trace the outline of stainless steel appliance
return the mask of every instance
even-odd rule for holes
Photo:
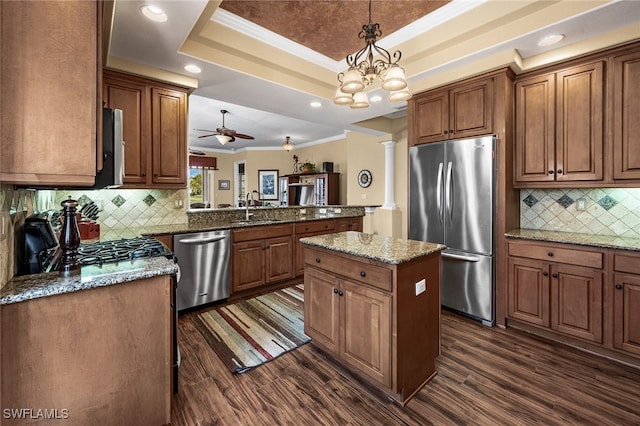
[[[22,254],[23,258],[19,262],[19,267],[18,274],[23,275],[43,272],[52,259],[58,245],[58,241],[47,213],[35,214],[26,218],[23,230],[24,234],[24,251]]]
[[[410,147],[410,167],[409,238],[445,244],[448,248],[442,252],[441,275],[441,305],[482,321],[484,325],[492,326],[495,322],[495,263],[494,256],[495,180],[495,137],[489,136],[473,139],[455,140]]]
[[[179,311],[228,298],[230,294],[230,230],[217,230],[213,231],[174,235],[174,252],[177,258],[181,273],[180,285],[177,295],[177,307]],[[253,265],[246,265],[247,268]]]

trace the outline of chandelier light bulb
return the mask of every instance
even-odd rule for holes
[[[355,68],[351,68],[344,74],[344,78],[340,90],[345,93],[352,94],[364,90],[365,86],[362,80],[362,76]]]
[[[334,103],[338,105],[349,105],[353,103],[354,102],[353,98],[351,94],[344,93],[340,88],[337,88],[336,93],[334,97]]]
[[[369,107],[369,103],[367,94],[364,92],[358,92],[353,95],[353,98],[354,102],[349,106],[354,109],[365,108]]]
[[[388,98],[389,101],[397,102],[400,101],[405,101],[411,98],[412,94],[406,88],[404,89],[395,91],[391,91]]]
[[[382,86],[384,90],[394,91],[403,89],[407,87],[407,82],[406,82],[404,69],[396,64],[390,67],[386,73],[384,79]]]

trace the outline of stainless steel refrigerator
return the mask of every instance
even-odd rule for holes
[[[415,146],[409,149],[410,167],[409,233],[411,239],[441,243],[448,247],[442,252],[441,271],[441,305],[482,321],[484,325],[492,326],[495,321],[495,290],[494,233],[495,211],[495,136],[488,136],[479,138],[454,140]]]

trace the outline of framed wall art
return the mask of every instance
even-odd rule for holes
[[[228,180],[219,180],[218,183],[218,189],[221,190],[229,190],[230,188],[230,181]]]
[[[258,170],[258,177],[259,180],[258,185],[258,190],[260,194],[260,200],[278,200],[278,170]]]

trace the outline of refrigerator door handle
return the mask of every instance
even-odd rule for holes
[[[443,213],[442,192],[443,168],[443,164],[444,163],[440,162],[438,168],[437,174],[436,195],[436,202],[438,214],[441,224],[443,221],[444,217]]]
[[[469,256],[454,254],[443,252],[441,252],[441,257],[470,262],[477,262],[481,260],[481,258],[474,256]]]
[[[445,204],[447,212],[449,217],[449,221],[451,221],[453,213],[452,208],[452,162],[448,162],[447,167],[447,173],[445,185]]]

